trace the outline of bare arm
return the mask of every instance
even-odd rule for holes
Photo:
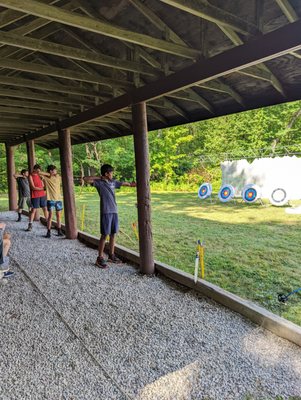
[[[14,174],[13,176],[15,179],[20,178],[24,178],[24,176],[20,174],[16,174],[18,173]]]
[[[136,182],[121,182],[121,186],[132,187],[136,187]]]
[[[35,187],[33,181],[32,177],[30,176],[29,175],[29,180],[30,188],[33,190],[40,191],[44,191],[45,189],[43,188]]]
[[[103,178],[100,176],[85,176],[87,177],[83,177],[84,182],[88,184],[93,184],[95,180],[98,180]]]
[[[41,172],[40,170],[39,175],[47,177],[50,177],[50,173],[45,172]]]

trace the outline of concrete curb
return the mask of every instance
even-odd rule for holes
[[[279,336],[292,342],[301,347],[301,327],[269,311],[264,308],[227,291],[207,281],[199,279],[195,285],[193,276],[161,262],[155,261],[155,265],[156,271],[168,278],[194,290],[212,299],[230,309],[242,315],[255,323]],[[116,245],[116,254],[120,257],[139,266],[139,254],[121,245]],[[78,232],[78,239],[82,242],[93,247],[97,247],[99,239],[95,236],[90,235],[84,232]]]

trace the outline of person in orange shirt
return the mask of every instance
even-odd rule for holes
[[[40,176],[41,169],[40,165],[36,164],[33,169],[33,172],[29,176],[29,183],[31,191],[31,199],[32,209],[29,218],[29,222],[28,226],[27,231],[31,231],[34,218],[36,214],[37,209],[42,208],[45,218],[48,219],[48,214],[46,206],[46,193],[43,182]]]

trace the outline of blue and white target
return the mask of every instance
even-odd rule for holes
[[[242,195],[242,199],[247,203],[252,203],[256,201],[261,198],[261,191],[259,187],[257,185],[253,184],[248,184],[243,188]]]
[[[223,185],[220,189],[220,190],[218,194],[219,200],[222,202],[227,202],[234,198],[235,192],[235,190],[232,185]]]
[[[210,183],[203,183],[199,188],[198,193],[198,197],[203,200],[211,196],[212,192],[212,187]]]
[[[271,204],[275,206],[281,206],[285,205],[288,201],[288,196],[286,190],[282,188],[275,188],[271,193],[269,199]]]

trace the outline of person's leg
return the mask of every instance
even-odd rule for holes
[[[56,211],[57,228],[58,230],[61,229],[61,211]]]
[[[47,227],[47,228],[50,232],[51,229],[52,221],[53,212],[51,208],[48,212]]]
[[[106,215],[101,215],[101,236],[99,241],[98,250],[98,256],[95,265],[101,268],[107,268],[107,265],[106,261],[104,257],[104,250],[105,246],[106,238],[109,232],[108,227],[108,216]]]
[[[24,197],[20,197],[18,204],[18,208],[17,213],[18,211],[18,217],[17,222],[20,222],[21,221],[22,211],[24,207],[25,202],[25,198]]]
[[[116,263],[120,263],[121,261],[115,254],[115,249],[116,235],[119,229],[118,214],[112,214],[111,225],[111,231],[109,245],[109,256],[108,260],[111,262]]]
[[[46,220],[48,220],[48,212],[47,207],[42,207],[43,213]]]
[[[53,213],[52,208],[53,210],[53,202],[48,200],[47,203],[47,212],[46,216],[44,208],[46,207],[43,207],[43,211],[45,216],[45,219],[47,214],[47,228],[46,238],[50,238],[51,236],[52,217]]]
[[[61,201],[57,201],[55,204],[56,211],[56,215],[57,225],[58,236],[63,236],[63,233],[61,229],[61,213],[63,209],[63,206]]]
[[[32,229],[32,224],[35,217],[36,211],[39,206],[37,203],[38,199],[34,198],[32,200],[31,198],[31,203],[32,207],[31,211],[29,215],[29,222],[28,226],[27,231],[31,231]]]
[[[39,207],[42,208],[45,219],[48,220],[48,213],[47,204],[47,200],[46,196],[42,196],[44,197],[39,198]]]
[[[3,243],[3,256],[6,257],[11,246],[10,235],[6,234],[5,236],[4,234]]]
[[[31,213],[32,209],[31,199],[28,197],[26,198],[26,202],[28,209],[29,215]]]
[[[104,258],[104,250],[105,246],[106,238],[107,235],[101,235],[99,242],[98,250],[98,254],[100,258]]]
[[[114,254],[115,246],[116,236],[115,234],[111,234],[110,236],[109,243],[109,256],[115,255]]]
[[[29,222],[32,223],[35,217],[36,213],[36,211],[37,209],[33,207],[29,217]]]

